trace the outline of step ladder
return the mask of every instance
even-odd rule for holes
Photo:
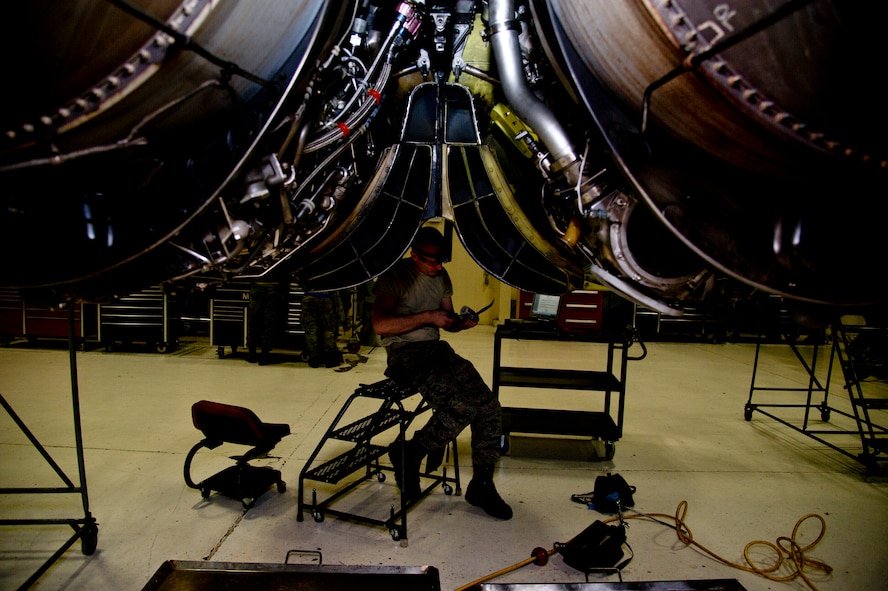
[[[888,387],[884,388],[880,396],[874,392],[877,381],[866,381],[874,364],[881,370],[888,350],[884,348],[888,343],[888,330],[884,327],[850,326],[839,324],[834,328],[834,351],[841,368],[844,379],[844,387],[849,397],[852,412],[844,415],[855,420],[862,450],[858,459],[865,465],[868,475],[875,475],[880,473],[880,463],[888,462],[888,429],[876,422],[888,419]],[[865,343],[872,343],[872,356],[868,355],[866,349],[871,349],[870,345]]]
[[[407,546],[407,511],[440,485],[446,495],[461,495],[456,441],[451,442],[445,449],[438,474],[437,458],[431,458],[421,472],[422,492],[418,498],[409,502],[398,492],[398,504],[391,504],[386,518],[332,508],[333,504],[362,485],[374,481],[381,483],[386,481],[386,472],[394,472],[393,466],[378,461],[387,453],[390,442],[405,439],[408,429],[416,417],[432,409],[418,392],[402,388],[390,378],[372,384],[359,386],[348,398],[306,463],[299,476],[297,521],[303,521],[303,512],[308,512],[319,523],[328,515],[387,528],[393,539],[403,547]],[[326,487],[327,496],[322,499],[318,486],[312,489],[310,502],[305,499],[307,480],[335,486]],[[362,414],[368,400],[379,401],[368,414]],[[448,463],[452,463],[452,476],[448,475]],[[342,452],[343,443],[348,444]],[[356,474],[356,478],[345,479]]]

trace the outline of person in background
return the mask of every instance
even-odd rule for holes
[[[375,347],[379,345],[379,338],[373,329],[372,322],[372,311],[375,298],[375,289],[376,279],[371,279],[357,287],[357,292],[356,305],[358,309],[357,317],[360,319],[359,322],[360,329],[359,338],[361,343],[366,346]]]
[[[409,441],[396,441],[389,447],[389,454],[401,492],[409,502],[421,496],[419,471],[423,457],[439,458],[445,446],[467,427],[471,427],[473,475],[465,494],[466,500],[494,517],[505,520],[512,518],[512,509],[499,495],[493,481],[494,470],[501,452],[501,405],[471,362],[456,354],[450,345],[440,338],[440,329],[454,332],[474,327],[478,322],[455,315],[452,300],[453,289],[449,275],[443,267],[446,255],[444,237],[434,227],[422,227],[414,240],[409,258],[402,259],[377,280],[372,316],[373,327],[388,352],[386,375],[403,387],[419,391],[434,411],[429,420]]]
[[[310,367],[317,368],[323,366],[330,368],[336,367],[343,363],[343,356],[337,345],[337,339],[339,334],[341,301],[338,294],[334,292],[305,292],[302,301],[302,323],[305,334],[305,348],[303,354]]]
[[[248,308],[248,328],[247,332],[248,362],[253,363],[258,361],[259,365],[266,365],[270,363],[270,355],[279,330],[279,320],[283,313],[288,284],[285,282],[257,281],[250,284]]]
[[[341,329],[345,332],[347,332],[353,329],[351,316],[353,312],[352,307],[352,296],[355,290],[349,289],[346,289],[336,292],[339,304],[338,312],[340,320]]]

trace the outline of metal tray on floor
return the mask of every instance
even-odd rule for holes
[[[605,582],[583,583],[550,583],[528,584],[481,584],[474,587],[472,591],[615,591],[745,591],[744,587],[737,581],[732,579],[719,579],[717,580],[658,581],[652,582]]]
[[[439,571],[433,566],[412,567],[350,566],[324,566],[289,564],[213,562],[169,560],[163,563],[147,584],[143,587],[143,591],[206,591],[223,589],[230,591],[269,589],[284,591],[351,591],[357,589],[364,591],[440,591]]]

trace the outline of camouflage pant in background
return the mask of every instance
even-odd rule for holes
[[[247,345],[249,350],[255,353],[258,348],[267,353],[271,351],[280,329],[281,316],[285,316],[285,291],[275,284],[256,283],[251,286],[248,305],[248,326]]]
[[[305,352],[307,356],[320,356],[338,351],[337,344],[337,339],[340,321],[338,307],[332,295],[328,297],[304,295],[302,302],[302,314],[301,323],[305,333]]]
[[[414,436],[414,440],[429,451],[439,449],[458,436],[467,426],[471,426],[471,441],[473,465],[495,464],[500,455],[502,427],[500,404],[471,362],[457,355],[446,341],[428,341],[404,345],[389,352],[386,375],[403,387],[418,390],[433,410],[431,418]]]

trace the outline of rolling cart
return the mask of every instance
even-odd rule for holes
[[[67,307],[55,308],[29,301],[15,288],[0,288],[0,345],[9,345],[16,337],[24,337],[32,344],[42,339],[65,340],[69,339],[68,328],[69,311]],[[74,313],[74,332],[75,344],[78,349],[84,349],[86,341],[98,339],[98,318],[97,305],[93,303],[73,302],[68,304]]]
[[[179,320],[176,310],[175,297],[167,292],[159,285],[120,297],[111,302],[99,304],[99,339],[107,351],[112,351],[117,343],[126,344],[140,342],[154,348],[159,353],[168,353],[178,344]]]
[[[217,356],[221,359],[225,357],[225,347],[230,348],[231,354],[235,355],[240,347],[248,347],[250,312],[250,292],[251,286],[249,282],[232,282],[217,287],[210,302],[210,345],[217,348]],[[301,348],[304,344],[304,329],[302,325],[302,300],[304,293],[296,283],[289,283],[282,312],[285,316],[279,333],[275,339],[279,346]]]
[[[236,282],[222,285],[216,288],[210,303],[210,338],[211,346],[217,347],[217,354],[220,359],[225,358],[225,348],[230,347],[232,355],[236,354],[238,348],[247,346],[247,316],[250,287],[248,283],[240,283]]]
[[[590,331],[572,332],[563,330],[554,324],[529,320],[512,320],[498,326],[495,333],[492,390],[502,403],[502,389],[507,388],[540,388],[600,392],[601,410],[566,410],[554,408],[518,408],[502,404],[504,452],[510,448],[508,437],[512,433],[550,434],[601,439],[604,445],[604,459],[609,460],[614,457],[616,442],[622,435],[628,361],[643,359],[646,354],[644,344],[638,341],[644,351],[640,356],[630,357],[628,353],[637,335],[631,331]],[[606,348],[604,367],[599,369],[560,369],[506,366],[502,362],[502,344],[504,340],[575,342],[589,347],[600,346]]]
[[[745,421],[751,421],[756,411],[780,423],[862,463],[868,476],[881,474],[881,465],[888,460],[888,429],[884,426],[888,417],[888,386],[877,381],[866,381],[866,360],[859,345],[868,337],[875,337],[875,342],[888,343],[885,327],[847,326],[838,321],[830,326],[825,360],[821,354],[821,344],[815,339],[811,345],[788,337],[785,343],[806,374],[806,386],[795,387],[763,386],[759,374],[759,368],[765,352],[761,341],[757,342],[749,395],[744,411]],[[843,399],[831,400],[829,391],[833,374],[837,366],[848,398],[846,403]],[[884,362],[884,348],[877,359]],[[826,371],[817,365],[826,361]],[[786,393],[797,397],[788,401]],[[855,450],[857,441],[860,445],[860,451]],[[793,408],[802,412],[793,415]],[[774,393],[768,397],[764,392]]]
[[[297,283],[290,283],[288,287],[286,306],[286,322],[284,326],[285,336],[285,340],[288,346],[299,349],[304,348],[305,338],[305,332],[302,322],[303,309],[302,306],[302,300],[304,296],[304,291]]]

